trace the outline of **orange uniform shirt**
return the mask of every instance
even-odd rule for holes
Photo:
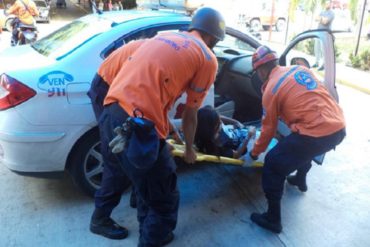
[[[266,149],[270,141],[275,135],[279,118],[287,124],[292,132],[296,132],[300,134],[315,137],[320,137],[332,134],[340,130],[345,127],[345,122],[342,110],[329,93],[325,87],[314,75],[309,69],[300,66],[288,67],[282,67],[278,66],[272,70],[267,83],[263,87],[263,97],[262,101],[263,109],[263,114],[261,134],[259,138],[256,142],[252,151],[252,155],[258,155]]]
[[[17,0],[9,9],[7,12],[10,14],[13,14],[17,16],[22,23],[30,25],[34,23],[34,19],[33,16],[37,16],[40,14],[39,13],[35,4],[32,0]],[[26,4],[27,8],[25,6]]]
[[[113,52],[105,59],[101,65],[98,70],[98,73],[104,80],[109,85],[111,85],[114,79],[120,70],[124,62],[126,62],[129,58],[136,50],[145,40],[146,39],[142,39],[140,40],[132,41],[128,43],[117,49]]]
[[[161,138],[166,138],[169,128],[168,117],[168,112],[178,98],[183,92],[187,92],[187,97],[186,106],[198,108],[200,107],[206,95],[208,90],[214,81],[217,69],[217,61],[216,57],[197,34],[188,32],[174,33],[164,33],[147,40],[135,51],[127,62],[123,64],[116,77],[115,77],[106,97],[104,103],[106,105],[117,101],[125,111],[132,116],[134,109],[139,109],[144,115],[144,117],[154,122],[158,133]]]

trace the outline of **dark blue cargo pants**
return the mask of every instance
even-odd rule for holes
[[[117,157],[111,153],[108,147],[107,149],[110,139],[106,138],[101,138],[101,152],[103,159],[103,165],[104,167],[101,188],[95,193],[95,206],[98,211],[98,217],[110,217],[112,211],[119,203],[122,195],[129,182],[127,177],[120,166]],[[90,90],[88,92],[88,96],[90,97],[95,115],[99,125],[100,137],[104,137],[104,133],[101,132],[103,127],[99,120],[102,114],[104,108],[103,103],[109,88],[108,84],[97,74],[96,74],[92,82]]]
[[[268,153],[265,158],[265,161],[263,169],[262,182],[263,189],[268,200],[273,201],[280,201],[282,197],[285,179],[287,175],[288,175],[296,170],[300,173],[306,175],[310,169],[312,160],[317,156],[334,149],[345,137],[345,129],[341,130],[328,136],[320,137],[313,137],[301,135],[297,133],[293,133],[283,139],[272,149]]]
[[[160,139],[160,149],[158,159],[152,167],[147,169],[138,169],[129,162],[124,152],[121,153],[117,156],[121,166],[134,185],[137,199],[137,215],[140,226],[140,233],[139,246],[161,246],[162,242],[167,236],[171,232],[176,228],[179,202],[179,193],[177,185],[176,165],[165,141]],[[127,113],[120,107],[118,102],[105,107],[100,120],[102,128],[102,145],[104,149],[108,149],[107,143],[115,136],[113,129],[118,126],[121,126],[127,117]]]

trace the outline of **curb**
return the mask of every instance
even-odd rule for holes
[[[337,82],[342,85],[344,85],[348,87],[350,87],[357,90],[370,95],[370,88],[369,90],[370,86],[369,88],[362,87],[358,85],[356,85],[345,80],[337,78]]]

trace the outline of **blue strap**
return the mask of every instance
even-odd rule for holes
[[[280,78],[277,84],[276,84],[272,90],[272,93],[275,94],[281,85],[289,75],[293,73],[293,72],[299,68],[299,66],[295,66],[291,68],[284,76]]]

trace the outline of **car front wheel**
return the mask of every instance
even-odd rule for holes
[[[100,188],[102,180],[103,174],[103,158],[100,152],[100,141],[99,134],[97,129],[96,129],[89,132],[82,137],[80,139],[75,145],[72,151],[68,164],[68,169],[72,176],[74,182],[83,192],[92,197],[93,197],[96,191]],[[125,189],[130,186],[130,182],[128,178],[125,178]]]
[[[6,19],[4,26],[5,27],[7,31],[11,32],[13,28],[12,27],[12,23],[14,19],[13,17]]]
[[[261,30],[261,22],[257,19],[252,19],[250,23],[250,27],[252,31],[257,32]]]
[[[286,21],[283,19],[278,19],[277,23],[276,24],[276,31],[280,32],[284,30],[286,27]]]

